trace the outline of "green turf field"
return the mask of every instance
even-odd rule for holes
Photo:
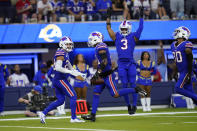
[[[140,110],[137,111],[136,115],[132,116],[127,115],[127,111],[100,111],[96,114],[98,115],[96,122],[91,122],[87,121],[84,123],[70,123],[69,112],[64,119],[65,116],[57,117],[59,119],[51,119],[55,117],[48,117],[49,119],[46,120],[47,124],[43,125],[40,123],[39,119],[34,118],[34,120],[19,120],[22,118],[26,118],[22,115],[8,115],[0,118],[0,131],[42,131],[55,130],[62,131],[60,130],[73,131],[113,131],[118,131],[122,130],[131,131],[197,131],[197,110],[177,109],[155,109],[149,113],[144,113]],[[156,114],[149,114],[154,113]],[[15,120],[9,120],[14,119]]]

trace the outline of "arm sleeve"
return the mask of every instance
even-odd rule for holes
[[[70,62],[69,60],[67,65],[70,70],[73,70],[74,65],[73,67]]]
[[[136,32],[135,33],[135,37],[139,39],[143,30],[143,25],[144,21],[143,18],[140,18],[139,26]]]
[[[62,60],[57,60],[55,63],[55,68],[53,69],[62,73],[67,73],[71,74],[71,70],[66,69],[68,68],[63,68],[62,65],[63,64]]]

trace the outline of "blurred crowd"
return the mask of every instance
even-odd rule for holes
[[[139,7],[143,5],[145,9],[144,12],[144,18],[147,19],[195,19],[197,15],[197,4],[193,4],[196,0],[0,0],[0,23],[38,23],[59,22],[92,21],[101,21],[106,19],[106,12],[109,7],[111,7],[113,11],[113,15],[110,18],[115,21],[117,20],[130,19],[139,19]]]

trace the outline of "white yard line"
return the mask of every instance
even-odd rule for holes
[[[79,130],[82,131],[80,130],[85,131],[126,131],[124,130],[114,130],[100,129],[87,129],[83,128],[85,129],[81,128],[61,128],[47,127],[36,127],[22,126],[0,126],[0,127],[5,128],[31,128],[36,129],[36,128],[40,129],[44,129],[59,130],[73,130],[77,131]]]
[[[174,123],[160,123],[158,124],[169,125]]]
[[[132,116],[130,117],[135,116],[148,116],[155,117],[151,115],[169,115],[182,114],[186,114],[197,113],[197,111],[192,111],[194,112],[168,112],[152,113],[138,113],[133,115],[123,114],[110,114],[98,115],[95,117],[107,117],[122,116]],[[0,119],[0,121],[15,121],[30,120],[36,120],[40,118],[14,118],[12,119]],[[47,117],[47,119],[61,119],[70,118],[70,116],[66,116],[62,117]],[[170,116],[173,117],[175,116]]]
[[[197,122],[184,122],[182,123],[192,124],[196,124]]]
[[[180,118],[178,117],[182,118],[180,117],[187,118],[191,118],[189,117],[193,118],[191,117],[196,118],[197,118],[197,116],[171,116],[173,115],[169,116],[165,116],[161,115],[163,116],[143,116],[146,117],[166,117],[177,118],[175,117]]]

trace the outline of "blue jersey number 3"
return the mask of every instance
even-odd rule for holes
[[[122,50],[126,50],[128,47],[128,43],[127,39],[123,39],[122,38],[121,43],[123,43],[123,47],[122,45],[121,48]]]

